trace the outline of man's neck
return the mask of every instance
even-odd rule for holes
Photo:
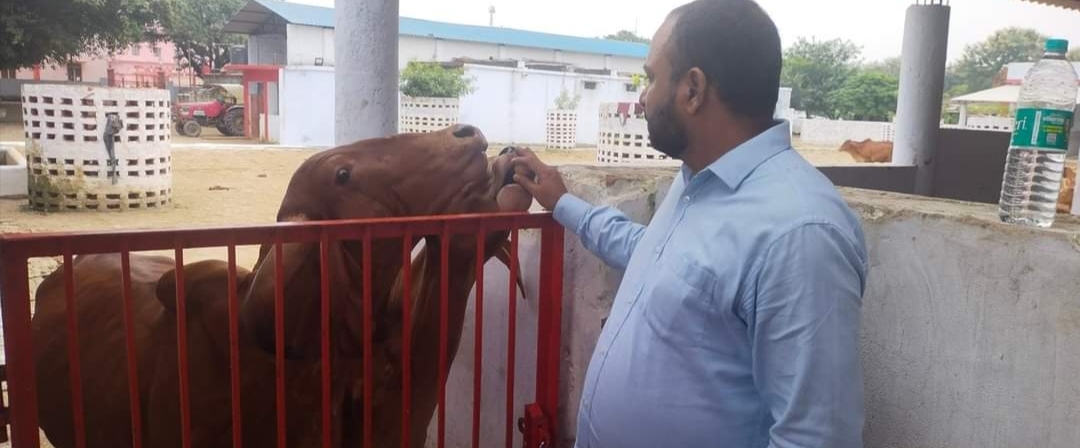
[[[775,124],[774,120],[743,120],[725,125],[706,127],[697,136],[691,134],[687,148],[681,158],[691,173],[695,175],[738,146],[768,130]]]

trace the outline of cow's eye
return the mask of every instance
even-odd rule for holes
[[[342,185],[348,182],[351,174],[348,168],[342,168],[338,169],[335,176],[335,184]]]

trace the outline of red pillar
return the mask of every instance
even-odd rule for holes
[[[34,80],[36,81],[40,81],[41,79],[41,68],[40,64],[34,64],[33,67],[33,72]]]

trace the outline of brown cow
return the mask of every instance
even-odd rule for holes
[[[371,139],[321,152],[305,161],[294,173],[278,214],[279,222],[526,210],[533,200],[511,180],[510,154],[485,158],[486,140],[475,127],[459,125],[438,132]],[[77,257],[74,264],[87,447],[129,447],[132,434],[121,307],[120,257],[110,254]],[[180,447],[180,427],[174,263],[170,258],[131,254],[131,274],[143,447]],[[232,446],[227,317],[227,269],[221,260],[186,264],[184,270],[189,362],[192,446],[213,448]],[[287,446],[321,447],[320,272],[318,244],[285,244],[283,248]],[[276,445],[276,424],[273,320],[275,252],[266,244],[253,271],[237,268],[237,292],[240,302],[242,436],[246,447],[267,447]],[[360,403],[362,260],[359,242],[332,243],[328,254],[331,291],[332,446],[355,446],[361,432]],[[401,240],[375,240],[371,249],[374,362],[375,418],[380,439],[397,437],[400,412],[380,412],[383,407],[399,406],[401,297]],[[65,305],[62,268],[50,274],[38,289],[34,330],[41,427],[57,448],[74,447],[65,324]],[[413,270],[413,435],[420,443],[435,402],[438,318],[437,285],[439,239],[429,236]],[[450,246],[450,356],[460,339],[464,305],[474,281],[475,237],[453,237]],[[499,253],[508,233],[490,232],[485,260]]]
[[[850,140],[846,140],[839,149],[839,151],[848,153],[857,163],[886,163],[890,162],[892,157],[893,143],[888,141],[874,141],[869,139],[865,139],[860,142]]]
[[[1076,162],[1072,161],[1068,161],[1064,168],[1061,189],[1056,209],[1058,213],[1068,214],[1071,213],[1072,205],[1076,187]]]

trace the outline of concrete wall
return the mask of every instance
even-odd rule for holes
[[[466,75],[475,78],[476,91],[461,98],[461,120],[480,127],[491,142],[516,143],[543,145],[546,138],[546,111],[555,106],[555,99],[565,87],[571,96],[576,93],[582,95],[578,105],[577,141],[579,145],[596,145],[599,129],[599,107],[601,103],[614,102],[637,102],[639,92],[628,92],[625,86],[631,79],[567,73],[473,65],[466,65]],[[585,81],[596,82],[595,89],[591,90],[585,87]]]
[[[23,154],[13,147],[0,146],[0,198],[13,198],[26,197],[28,190],[27,162]]]
[[[333,66],[335,61],[334,42],[334,34],[332,29],[288,24],[287,29],[288,37],[286,42],[287,58],[287,65],[314,66],[317,58],[322,58],[324,66]]]
[[[860,141],[867,138],[878,141],[892,141],[894,133],[892,123],[878,122],[847,121],[816,118],[803,120],[800,127],[801,139],[804,143],[817,145],[838,146],[848,139]]]
[[[334,73],[332,67],[287,67],[280,70],[280,84],[278,92],[280,119],[280,144],[287,146],[304,146],[327,147],[334,146],[334,121],[332,116],[335,102],[334,89]]]
[[[1074,378],[1080,369],[1080,275],[1080,219],[1063,217],[1052,230],[1009,227],[996,222],[993,206],[933,200],[889,193],[844,189],[844,195],[863,220],[871,263],[871,274],[863,305],[862,353],[866,398],[865,447],[876,448],[982,447],[987,448],[1025,447],[1074,448],[1080,436],[1080,391]],[[622,274],[606,267],[570,234],[565,243],[563,351],[561,363],[561,446],[571,446],[583,377],[603,320],[607,315]],[[593,203],[615,205],[637,222],[648,222],[669,186],[675,169],[562,167],[570,190]],[[504,421],[505,358],[506,270],[493,262],[486,270],[482,428],[482,440],[501,441]],[[448,408],[462,411],[447,414],[447,446],[468,446],[472,387],[472,320],[468,316],[464,338],[450,374]],[[535,302],[518,299],[515,420],[532,397],[533,380],[530,368],[535,362]],[[526,284],[533,301],[537,290],[537,235],[522,232],[521,255]]]
[[[459,41],[401,35],[399,39],[399,69],[403,69],[409,61],[447,61],[461,57],[477,59],[513,59],[570,63],[587,69],[610,69],[630,73],[643,73],[644,58],[631,58],[588,53],[582,53],[485,43]],[[289,24],[287,28],[288,38],[288,64],[312,65],[316,57],[324,57],[324,65],[334,66],[334,29]],[[249,58],[256,56],[272,57],[272,53],[255,53],[252,48],[261,45],[267,37],[259,35],[256,43],[249,43]]]

